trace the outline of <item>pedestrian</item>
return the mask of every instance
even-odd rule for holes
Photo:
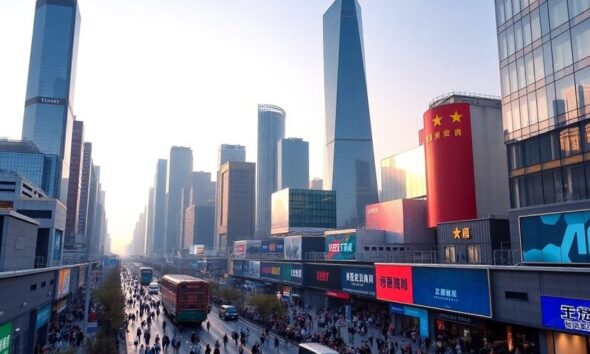
[[[138,352],[138,354],[145,354],[145,351],[144,344],[141,344],[140,348]]]
[[[166,332],[167,322],[164,320],[162,324],[164,334]]]
[[[197,332],[193,331],[190,338],[192,345],[194,346],[196,341],[197,335],[196,337],[196,333]]]
[[[212,352],[210,345],[208,344],[206,344],[205,350],[205,354],[211,354],[211,350]]]
[[[279,350],[279,346],[280,342],[278,336],[275,336],[274,341],[274,347],[278,353]]]
[[[224,334],[223,338],[224,348],[225,349],[226,349],[228,341],[229,340],[227,334]]]
[[[167,351],[167,349],[170,343],[170,337],[169,339],[168,335],[164,334],[162,338],[162,346],[164,351]]]
[[[244,354],[244,345],[242,344],[240,344],[238,351],[239,354]]]
[[[210,323],[208,319],[206,323],[207,330],[209,333],[210,329]]]

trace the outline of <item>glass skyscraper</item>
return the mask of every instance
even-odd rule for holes
[[[324,76],[326,127],[326,151],[324,189],[336,191],[337,215],[337,227],[355,227],[363,225],[365,220],[365,206],[377,202],[378,198],[371,126],[366,85],[361,16],[361,10],[357,0],[336,0],[323,16]]]
[[[27,179],[38,187],[46,190],[46,185],[43,183],[47,180],[46,176],[49,171],[47,169],[49,166],[49,158],[39,150],[35,144],[29,141],[17,141],[0,139],[0,170],[5,170],[12,171]]]
[[[277,190],[278,182],[277,174],[278,167],[277,144],[285,135],[285,112],[281,107],[266,104],[262,104],[258,106],[258,138],[256,172],[256,238],[261,238],[270,236],[271,213],[271,194]]]
[[[36,5],[26,95],[22,136],[24,140],[32,140],[47,157],[50,161],[46,193],[51,197],[59,198],[63,203],[67,202],[70,149],[73,121],[73,108],[76,64],[80,19],[77,0],[37,0]]]
[[[191,148],[185,147],[173,146],[170,151],[170,162],[168,172],[168,189],[167,206],[166,229],[165,254],[174,255],[181,249],[182,235],[182,228],[184,215],[184,211],[189,205],[190,193],[192,182],[193,156]]]
[[[309,143],[299,138],[287,138],[279,140],[277,150],[277,157],[278,161],[277,166],[277,190],[281,190],[286,188],[299,189],[307,189],[309,181]]]

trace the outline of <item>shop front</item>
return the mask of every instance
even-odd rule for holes
[[[306,287],[305,292],[305,303],[312,308],[318,308],[322,307],[330,309],[337,309],[343,307],[348,300],[343,298],[344,296],[340,294],[341,284],[341,268],[335,265],[321,264],[305,264],[303,268],[304,272],[304,283]]]
[[[35,345],[44,345],[47,343],[48,325],[50,321],[52,307],[50,303],[47,304],[36,309],[35,314],[35,336],[34,341]]]
[[[549,354],[563,354],[567,353],[578,354],[590,354],[590,300],[586,300],[548,296],[541,296],[541,308],[542,312],[543,326],[550,329],[546,331],[547,347]]]

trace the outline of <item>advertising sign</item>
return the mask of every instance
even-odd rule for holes
[[[392,200],[385,202],[368,205],[365,207],[366,223],[367,229],[378,230],[383,230],[391,232],[397,232],[401,233],[403,230],[403,213],[400,203]]]
[[[350,267],[346,267],[341,269],[341,276],[342,290],[349,293],[365,296],[375,297],[375,276],[373,268]]]
[[[381,300],[401,303],[412,304],[414,303],[413,287],[412,270],[412,266],[406,266],[387,264],[375,264],[376,284],[376,297]]]
[[[61,248],[63,232],[59,230],[55,230],[54,238],[53,253],[53,259],[58,261],[61,257]]]
[[[248,277],[255,278],[259,278],[260,276],[260,261],[244,261],[243,270],[243,276]]]
[[[119,261],[118,258],[112,257],[111,258],[107,258],[103,259],[103,265],[105,268],[108,267],[115,267],[117,266]]]
[[[354,260],[356,251],[356,233],[352,232],[353,233],[329,234],[325,235],[325,241],[326,259],[333,260]]]
[[[282,275],[282,281],[286,283],[290,283],[298,285],[303,285],[303,268],[301,264],[283,264]]]
[[[84,265],[80,266],[79,265],[78,274],[78,288],[83,286],[86,282],[86,266]]]
[[[289,236],[284,238],[284,259],[302,260],[302,236]]]
[[[544,326],[553,329],[571,331],[586,336],[590,336],[590,300],[582,300],[567,298],[545,296],[541,296],[541,306],[543,322]]]
[[[413,267],[412,271],[413,279],[413,289],[414,303],[419,305],[459,312],[491,317],[491,311],[489,285],[488,271],[483,269],[449,268],[417,267]]]
[[[244,240],[240,240],[242,241],[235,241],[234,244],[234,257],[243,258],[246,256],[246,241]]]
[[[58,280],[56,292],[56,299],[59,299],[68,294],[69,294],[70,290],[70,270],[71,269],[68,268],[59,270],[58,276]]]
[[[261,253],[266,254],[283,254],[284,252],[284,239],[280,239],[276,238],[278,239],[269,239],[261,240]]]
[[[305,264],[304,269],[305,285],[319,288],[326,289],[334,290],[341,289],[341,268],[336,266],[327,265]]]
[[[522,257],[524,262],[535,263],[560,263],[564,264],[575,263],[590,263],[590,252],[588,251],[587,232],[590,226],[590,210],[529,216],[520,217],[520,234],[522,249]]]
[[[0,354],[9,354],[10,352],[11,345],[12,341],[12,322],[8,322],[1,325],[0,326]]]
[[[51,304],[48,304],[38,309],[37,308],[36,321],[36,327],[35,325],[36,330],[37,330],[42,327],[49,322],[51,313]]]
[[[281,264],[277,263],[261,262],[260,265],[260,278],[261,278],[280,281],[281,279]]]

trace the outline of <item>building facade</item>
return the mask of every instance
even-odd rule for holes
[[[296,233],[315,234],[322,233],[328,229],[335,229],[337,222],[336,210],[337,206],[337,197],[334,191],[299,189],[287,188],[272,194],[272,212],[271,235],[286,235]]]
[[[382,202],[399,199],[416,198],[426,197],[426,190],[425,153],[423,144],[417,147],[385,158],[381,160]]]
[[[48,157],[40,151],[34,143],[29,141],[23,141],[0,139],[0,170],[12,171],[27,179],[37,186],[47,192],[47,186],[44,184],[47,182],[46,175],[50,167],[50,162]]]
[[[316,190],[323,190],[323,180],[320,178],[313,178],[313,179],[309,181],[309,189]]]
[[[82,170],[81,175],[80,202],[78,217],[78,226],[77,233],[83,242],[88,242],[88,237],[87,232],[88,216],[90,201],[90,181],[92,162],[92,144],[89,142],[85,142],[83,148]]]
[[[165,254],[164,244],[166,237],[167,195],[166,191],[167,185],[167,173],[168,163],[166,159],[159,159],[156,166],[156,171],[154,179],[154,204],[153,202],[154,227],[153,242],[151,246],[152,254],[157,256],[161,256]]]
[[[168,187],[167,191],[168,195],[167,204],[166,230],[165,254],[176,254],[181,248],[181,237],[184,211],[188,206],[189,198],[184,198],[184,194],[186,190],[190,190],[192,182],[193,157],[191,148],[183,147],[173,146],[170,151],[170,164],[168,172]]]
[[[50,197],[60,198],[63,203],[67,203],[68,181],[72,131],[74,118],[73,111],[80,15],[77,0],[38,0],[36,6],[28,76],[22,136],[23,140],[33,141],[48,157],[50,162],[47,174],[47,192]]]
[[[277,165],[277,190],[281,190],[286,188],[301,189],[307,189],[309,177],[309,143],[299,138],[287,138],[279,140],[277,147],[277,156],[278,160]]]
[[[339,228],[356,227],[364,224],[365,206],[378,201],[378,196],[370,117],[365,72],[361,11],[357,0],[336,0],[325,13],[323,18],[325,114],[326,118],[326,150],[324,188],[337,192],[337,220]]]
[[[83,170],[84,144],[84,125],[82,121],[74,121],[72,135],[70,159],[70,166],[68,186],[67,207],[66,229],[65,240],[66,243],[72,243],[76,242],[78,230],[79,216],[80,211],[82,179],[81,176]]]

